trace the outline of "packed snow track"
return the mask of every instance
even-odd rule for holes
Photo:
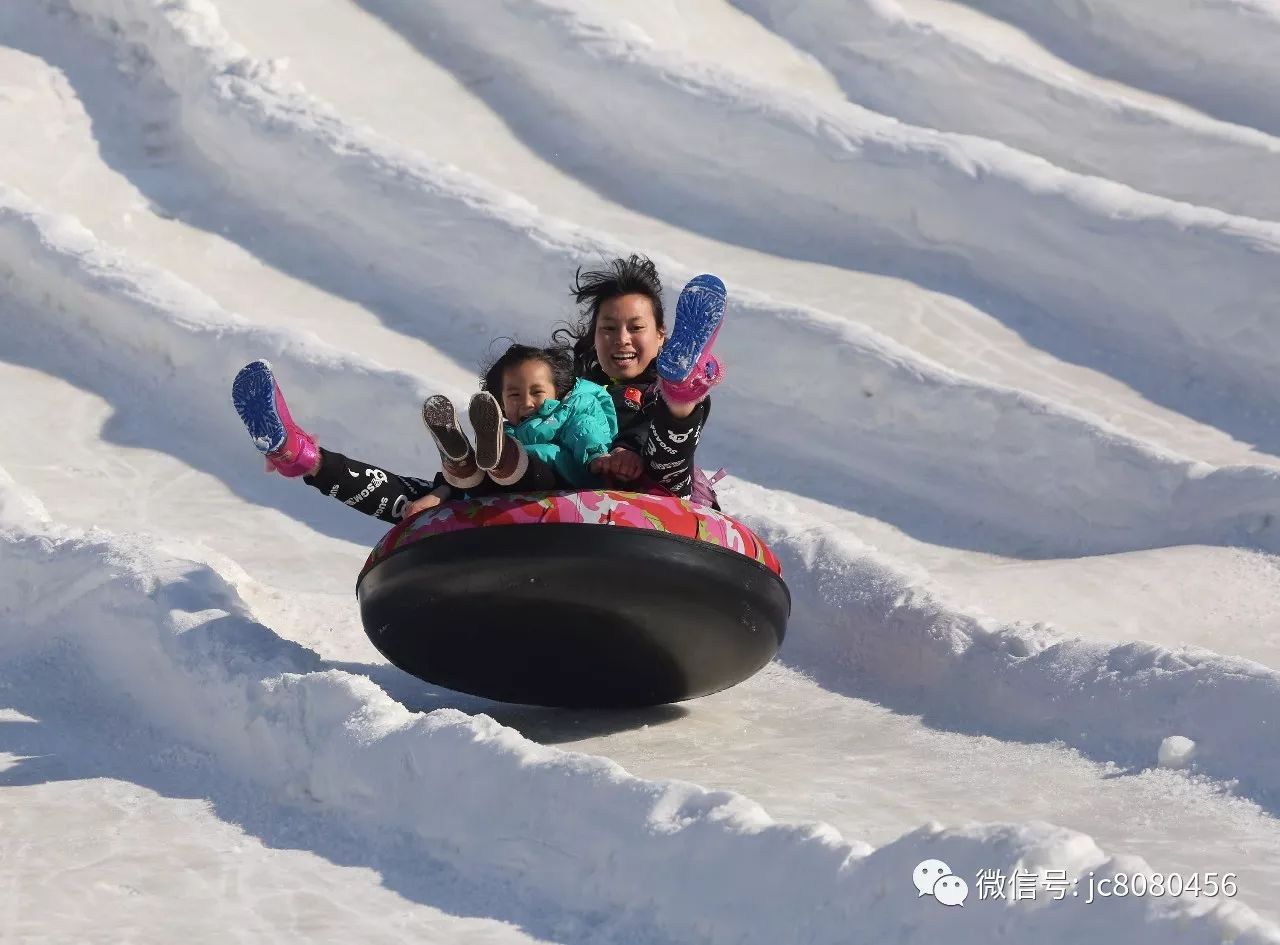
[[[34,0],[0,6],[0,711],[0,941],[740,943],[1280,943],[1280,168],[1280,8],[1271,0],[1014,4],[1009,0],[473,0]],[[737,688],[686,704],[622,713],[552,711],[489,702],[433,688],[381,662],[359,625],[353,577],[384,527],[297,483],[267,475],[229,405],[229,380],[250,359],[269,358],[299,418],[325,445],[411,475],[438,468],[417,407],[430,392],[465,397],[495,337],[537,341],[574,314],[567,291],[575,269],[636,251],[656,260],[670,296],[694,273],[713,270],[730,286],[730,315],[719,344],[729,370],[698,456],[730,471],[721,502],[779,553],[795,606],[779,660]],[[919,894],[912,873],[925,860],[943,861],[969,888],[962,908]],[[1159,873],[1199,893],[1098,896],[1096,878]]]

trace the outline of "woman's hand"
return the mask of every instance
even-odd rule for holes
[[[637,479],[643,474],[644,468],[642,459],[637,453],[624,447],[617,447],[609,454],[598,457],[589,464],[592,472],[598,475],[610,476],[622,481],[631,481]]]
[[[406,519],[419,512],[439,505],[450,497],[452,488],[448,485],[444,484],[406,506],[403,516]]]

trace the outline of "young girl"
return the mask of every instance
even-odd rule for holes
[[[468,412],[476,439],[474,449],[460,428],[453,404],[441,394],[427,399],[423,406],[423,418],[440,454],[443,478],[449,486],[476,495],[494,492],[545,491],[588,487],[600,483],[590,470],[602,467],[617,432],[617,421],[612,400],[601,385],[573,378],[571,363],[562,351],[514,344],[484,374],[481,391],[472,398]],[[501,407],[493,395],[496,391],[502,398]]]
[[[605,270],[577,274],[572,293],[584,308],[577,325],[555,332],[555,339],[571,341],[574,374],[603,386],[614,403],[618,428],[611,452],[591,462],[591,472],[625,482],[646,479],[701,504],[715,505],[715,495],[694,464],[696,447],[710,411],[709,390],[723,378],[722,366],[711,351],[725,311],[724,284],[713,275],[698,276],[686,286],[677,303],[674,331],[667,337],[659,276],[651,260],[635,255],[616,259]],[[291,420],[285,400],[266,362],[260,360],[243,368],[233,384],[233,402],[259,450],[266,455],[268,470],[303,479],[309,485],[359,511],[390,522],[439,503],[453,491],[442,475],[434,481],[398,475],[323,448]],[[439,445],[443,458],[465,455],[454,440]],[[457,422],[451,409],[448,418],[456,430]],[[506,478],[499,454],[499,475]]]

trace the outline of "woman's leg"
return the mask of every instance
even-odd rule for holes
[[[659,397],[650,409],[650,421],[641,456],[646,476],[678,496],[689,498],[692,494],[696,452],[701,432],[709,413],[709,403],[705,400],[698,402],[686,417],[676,416],[663,399]]]
[[[320,448],[320,470],[302,480],[310,486],[360,512],[388,522],[398,522],[403,516],[405,508],[409,503],[428,494],[440,482],[396,475],[373,465],[348,458],[341,454]]]
[[[725,316],[726,294],[724,283],[714,275],[704,274],[695,277],[685,286],[677,300],[673,330],[663,343],[656,362],[660,390],[673,418],[686,419],[692,416],[694,406],[706,397],[711,388],[723,381],[723,367],[712,352]]]
[[[318,448],[314,438],[295,424],[272,372],[270,362],[258,360],[247,365],[238,372],[232,384],[232,402],[258,450],[265,456],[268,469],[290,478],[312,474],[320,464]]]
[[[291,478],[302,477],[307,484],[365,514],[390,522],[398,522],[409,502],[426,495],[440,483],[395,475],[370,464],[352,460],[340,454],[318,447],[314,438],[295,424],[268,362],[260,359],[247,365],[237,373],[232,385],[233,404],[258,450],[265,456],[269,469]]]
[[[650,409],[650,421],[642,455],[646,475],[678,496],[690,498],[694,491],[695,455],[701,432],[709,413],[708,393],[723,379],[723,367],[712,351],[725,314],[726,294],[723,282],[711,274],[696,276],[686,285],[677,301],[673,332],[664,342],[657,360],[659,396]]]

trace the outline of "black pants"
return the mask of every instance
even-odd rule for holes
[[[321,448],[321,467],[314,476],[303,478],[307,484],[362,513],[391,523],[400,522],[407,505],[445,483],[440,473],[432,480],[400,476],[373,465],[351,459],[341,454]],[[564,488],[558,481],[553,468],[532,456],[528,456],[529,469],[518,482],[509,486],[499,486],[487,478],[479,485],[465,491],[465,495],[472,496],[511,492],[543,492]],[[455,497],[464,492],[453,488]]]
[[[640,452],[648,478],[662,485],[676,495],[687,498],[692,494],[695,455],[700,435],[708,413],[706,402],[698,404],[687,418],[674,418],[663,400],[658,397],[649,411],[650,419]]]

